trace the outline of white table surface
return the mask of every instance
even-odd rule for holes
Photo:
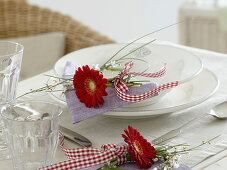
[[[181,112],[173,113],[151,118],[141,119],[119,119],[106,117],[101,115],[81,122],[73,125],[69,114],[65,105],[61,104],[65,110],[61,118],[61,124],[66,127],[71,129],[85,136],[91,140],[94,147],[99,147],[103,144],[108,143],[118,143],[122,141],[121,135],[124,129],[129,125],[131,125],[139,130],[143,136],[150,140],[163,134],[187,122],[196,116],[206,113],[209,108],[218,103],[227,99],[227,55],[213,52],[186,47],[182,46],[182,47],[195,53],[201,58],[204,63],[204,66],[215,72],[220,80],[220,87],[216,94],[206,101],[199,105]],[[194,145],[199,144],[202,140],[209,139],[213,136],[220,134],[224,135],[220,140],[215,143],[218,147],[214,149],[211,146],[212,152],[203,147],[198,151],[189,155],[190,160],[185,158],[183,162],[191,165],[195,169],[206,169],[210,170],[213,169],[218,170],[227,169],[227,152],[224,150],[227,149],[227,139],[225,135],[227,130],[227,121],[220,121],[210,117],[206,117],[196,123],[190,128],[185,131],[178,137],[172,141],[173,143],[186,142]],[[31,89],[39,88],[45,84],[48,78],[43,75],[46,74],[53,74],[52,70],[20,82],[18,88],[18,95],[23,94]],[[57,102],[46,93],[41,93],[37,94],[33,94],[22,98],[19,100],[42,100],[46,101]],[[4,161],[0,161],[0,169],[8,170],[12,169],[12,164],[10,160],[6,160]],[[66,160],[66,158],[59,147],[54,162]],[[71,148],[80,147],[74,143],[67,141],[66,145]],[[191,157],[198,161],[190,162]],[[210,157],[209,160],[205,158]]]

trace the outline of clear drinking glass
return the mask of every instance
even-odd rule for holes
[[[62,111],[61,107],[57,105],[51,103],[47,103],[38,101],[34,101],[30,102],[22,102],[10,107],[3,107],[1,112],[3,121],[5,126],[5,134],[7,143],[13,163],[14,169],[19,170],[32,170],[51,164],[53,160],[58,143],[59,116],[61,115]]]
[[[24,47],[20,44],[13,42],[4,41],[0,41],[0,109],[4,106],[8,104],[12,104],[15,103],[16,91],[17,86],[19,77],[22,59],[23,53],[23,49]],[[8,152],[5,141],[3,135],[3,124],[0,115],[0,160],[3,159],[7,159],[8,157]]]

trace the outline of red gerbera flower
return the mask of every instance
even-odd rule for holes
[[[79,67],[74,76],[73,84],[75,89],[76,89],[76,94],[78,98],[81,102],[85,103],[86,107],[97,107],[103,104],[104,102],[104,100],[102,96],[106,96],[107,94],[108,93],[104,90],[108,87],[106,85],[107,79],[103,78],[103,76],[100,72],[93,69],[90,69],[88,65],[81,67],[80,69]]]
[[[128,151],[131,156],[131,160],[132,160],[136,161],[136,164],[141,168],[150,168],[153,163],[153,158],[156,158],[156,155],[155,148],[145,139],[141,135],[137,130],[130,126],[127,127],[129,128],[124,130],[124,131],[126,135],[122,134],[122,138],[123,137],[125,142],[128,143],[129,147],[129,149]]]

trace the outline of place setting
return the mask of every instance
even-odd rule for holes
[[[130,53],[128,57],[130,60],[117,65],[118,66],[112,65],[107,69],[100,72],[109,79],[120,74],[119,67],[123,67],[123,71],[127,70],[126,76],[130,74],[129,70],[132,69],[135,63],[134,73],[133,71],[132,74],[141,76],[141,74],[146,77],[143,79],[133,79],[133,83],[136,82],[145,81],[136,87],[129,87],[130,91],[130,95],[126,95],[121,93],[117,95],[113,91],[117,90],[112,87],[107,87],[107,97],[103,99],[109,103],[107,105],[103,104],[94,108],[85,106],[82,102],[75,98],[75,92],[72,88],[72,76],[75,81],[74,72],[79,70],[87,73],[93,69],[94,70],[100,71],[97,62],[102,64],[109,59],[105,59],[105,57],[110,55],[127,45],[125,44],[117,44],[103,45],[95,47],[87,48],[68,54],[57,61],[54,67],[55,75],[47,75],[50,77],[47,82],[47,87],[51,89],[49,92],[50,97],[58,102],[67,106],[71,115],[73,123],[79,122],[101,114],[101,115],[114,118],[129,119],[135,119],[152,118],[152,117],[183,110],[199,104],[206,100],[214,94],[218,88],[219,84],[219,81],[215,74],[206,68],[204,68],[200,58],[186,50],[169,45],[161,45],[156,43],[137,49],[135,48],[141,47],[141,44],[133,44],[132,46],[126,53]],[[148,99],[137,102],[128,101],[131,95],[137,96],[141,93],[145,93],[151,89],[158,89],[157,87],[162,86],[164,83],[163,90],[153,93],[148,97]],[[173,135],[165,134],[150,143],[154,144],[154,145],[179,135],[178,131]],[[145,70],[143,73],[138,73],[141,67],[136,67],[136,64],[140,64],[144,62]],[[60,164],[64,167],[68,162],[64,163],[60,163],[48,167],[49,169],[59,166]],[[79,80],[82,80],[81,84],[83,84],[83,80],[84,78],[86,83],[86,74],[81,73]],[[87,88],[92,88],[97,87],[91,82]],[[200,84],[202,83],[207,83],[206,89]],[[189,124],[199,118],[195,118],[186,124]],[[85,68],[84,65],[89,65],[92,69]],[[78,165],[79,168],[81,166],[88,167],[92,165]],[[77,167],[76,162],[69,165]],[[114,64],[118,62],[112,60],[110,62]],[[155,68],[151,66],[154,62],[156,64]],[[141,59],[138,63],[136,60],[137,57]],[[137,88],[141,88],[142,90],[138,92]],[[109,94],[112,99],[107,99]],[[71,162],[73,158],[70,158],[69,162]],[[168,57],[160,57],[162,56],[170,56]],[[58,86],[54,86],[57,84],[61,84]],[[129,127],[132,131],[133,127]],[[151,77],[152,80],[147,80]],[[120,103],[118,98],[121,98]],[[75,87],[74,81],[73,86]]]
[[[180,126],[154,138],[150,142],[135,128],[129,124],[125,126],[120,143],[103,143],[101,148],[94,148],[90,140],[64,125],[59,126],[63,108],[67,108],[71,118],[69,123],[73,126],[84,121],[89,120],[98,116],[109,118],[113,123],[115,118],[125,120],[135,120],[154,119],[158,117],[159,121],[166,121],[163,115],[185,110],[200,104],[210,98],[217,90],[219,86],[219,80],[215,74],[204,66],[202,60],[196,55],[186,49],[166,44],[155,43],[153,40],[146,43],[112,44],[102,45],[86,48],[67,54],[57,61],[53,67],[54,73],[45,75],[48,79],[44,86],[37,89],[32,89],[17,97],[12,96],[1,104],[1,113],[4,135],[3,134],[4,147],[1,151],[6,155],[0,159],[11,159],[15,169],[88,169],[109,169],[118,167],[124,169],[161,169],[165,168],[174,169],[192,169],[186,164],[181,164],[180,156],[211,144],[219,138],[218,133],[205,141],[201,141],[192,147],[189,143],[179,142],[174,139],[183,134],[182,130],[193,125],[196,121],[200,121],[200,116],[195,117]],[[17,43],[3,42],[9,46],[19,46],[11,49],[16,51],[8,52],[3,58],[1,66],[3,73],[8,70],[7,64],[15,64],[15,68],[20,69],[23,51],[23,46]],[[226,101],[211,109],[209,115],[218,119],[226,119]],[[69,160],[53,164],[54,156],[58,146]],[[54,102],[32,101],[32,97],[40,93],[47,94]],[[64,143],[66,138],[82,146],[82,148],[67,148]],[[20,100],[29,95],[33,96],[27,101]],[[17,85],[18,78],[16,76],[13,87]],[[2,85],[9,87],[3,78]],[[186,113],[182,112],[179,120],[183,118]],[[17,90],[12,89],[11,95]],[[205,88],[202,84],[206,84]]]
[[[105,3],[101,1],[90,2],[70,1],[66,2],[60,1],[6,0],[0,2],[0,169],[7,170],[144,170],[225,170],[227,166],[227,76],[227,61],[226,38],[227,26],[225,22],[227,14],[227,4],[221,1],[192,0],[164,2],[159,1],[151,2],[134,1],[126,2],[109,1]]]
[[[157,43],[153,40],[146,43],[111,44],[89,47],[68,54],[59,59],[53,67],[54,73],[45,75],[48,79],[45,85],[37,89],[32,89],[16,98],[15,94],[23,53],[23,46],[17,43],[3,42],[3,54],[1,67],[4,76],[16,70],[17,75],[14,79],[10,95],[1,91],[6,96],[6,100],[2,102],[1,109],[2,125],[2,139],[4,146],[2,150],[6,156],[1,159],[11,159],[15,169],[53,169],[64,168],[79,169],[83,168],[100,169],[108,169],[120,167],[124,169],[136,169],[140,168],[161,169],[165,168],[190,169],[188,166],[180,163],[180,156],[214,141],[220,136],[216,135],[192,147],[187,143],[174,143],[174,138],[179,136],[186,127],[190,127],[193,123],[200,119],[199,117],[194,118],[179,127],[152,139],[150,143],[136,128],[129,124],[125,126],[120,143],[103,144],[100,149],[92,146],[92,142],[87,138],[59,123],[63,108],[67,108],[71,118],[71,125],[76,124],[99,116],[129,120],[137,119],[139,120],[156,118],[158,116],[180,111],[197,105],[205,101],[215,93],[219,86],[219,81],[216,75],[204,66],[202,60],[196,55],[187,50],[172,45]],[[50,98],[54,100],[56,104],[49,102],[28,100],[24,102],[22,98],[30,95],[34,97],[38,93],[48,94]],[[226,103],[215,106],[209,113],[214,117],[220,119],[226,118],[222,111]],[[69,160],[52,164],[58,145]],[[68,149],[65,145],[66,138],[82,146],[82,148],[72,148]],[[2,86],[6,89],[10,87],[7,79],[2,79]],[[202,86],[205,82],[206,86]]]

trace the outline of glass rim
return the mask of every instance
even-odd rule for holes
[[[0,43],[6,43],[16,45],[17,45],[21,48],[19,50],[11,53],[10,54],[0,55],[0,59],[2,57],[9,57],[15,55],[16,55],[23,52],[24,48],[25,47],[21,44],[17,42],[9,41],[0,40]]]
[[[37,100],[32,100],[30,101],[22,101],[15,103],[17,104],[11,105],[9,103],[9,108],[12,108],[18,105],[18,104],[29,103],[36,103],[47,104],[56,106],[60,110],[58,114],[52,114],[54,115],[50,118],[53,119],[60,116],[63,112],[63,110],[62,106],[59,105],[55,103],[43,101]],[[20,122],[23,123],[25,122],[30,123],[28,122],[32,123],[37,122],[50,121],[50,119],[39,120],[33,121],[24,120],[20,121],[13,119],[7,116],[7,114],[1,113],[1,116],[8,120],[20,123]]]

